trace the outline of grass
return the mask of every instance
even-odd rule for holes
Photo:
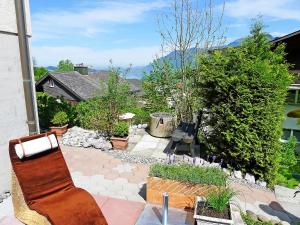
[[[198,167],[190,165],[184,164],[177,165],[155,164],[150,167],[150,171],[149,175],[153,177],[158,177],[163,179],[167,179],[174,180],[182,182],[187,182],[193,184],[205,184],[210,185],[223,186],[226,184],[227,176],[221,169],[215,168],[208,168]]]
[[[217,211],[222,212],[228,207],[230,200],[230,199],[236,195],[236,192],[230,188],[222,188],[215,192],[212,192],[207,196],[206,201],[209,207],[210,207]]]

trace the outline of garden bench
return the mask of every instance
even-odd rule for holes
[[[171,136],[171,146],[170,151],[175,153],[176,151],[177,145],[180,143],[184,143],[189,145],[189,150],[191,154],[192,157],[195,157],[195,143],[199,126],[200,118],[201,118],[201,114],[200,112],[195,123],[180,122],[178,126],[174,131]]]

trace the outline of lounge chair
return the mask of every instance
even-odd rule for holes
[[[60,148],[57,141],[55,133],[47,133],[9,141],[9,152],[12,165],[12,197],[15,215],[21,222],[30,225],[48,225],[52,224],[57,225],[107,225],[106,220],[96,202],[88,192],[80,188],[76,188],[73,182],[68,169]],[[41,147],[42,151],[36,151]]]

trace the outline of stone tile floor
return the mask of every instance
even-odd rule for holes
[[[161,218],[161,210],[158,206],[148,205],[145,206],[145,185],[149,170],[149,166],[141,164],[132,164],[125,162],[99,150],[62,146],[62,150],[73,179],[76,186],[81,187],[93,194],[108,220],[110,225],[135,225],[137,220],[137,225],[160,224]],[[290,202],[278,201],[273,193],[260,190],[240,184],[231,184],[234,189],[238,191],[239,195],[234,199],[239,209],[250,210],[257,214],[264,215],[276,220],[282,220],[288,222],[300,220],[300,205]],[[162,158],[166,158],[164,151],[169,143],[169,139],[158,138],[154,138],[142,130],[138,130],[135,135],[130,136],[130,144],[128,150],[130,154],[135,155]],[[9,198],[0,204],[0,225],[14,225],[21,224],[14,218],[12,206],[11,198]],[[169,216],[170,225],[185,224],[189,224],[192,214],[181,210],[171,209]],[[243,224],[238,215],[237,211],[235,211],[236,224]]]

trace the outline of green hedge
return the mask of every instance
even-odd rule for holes
[[[150,171],[149,175],[153,177],[158,177],[160,178],[173,180],[195,184],[204,184],[222,186],[226,184],[227,176],[221,169],[215,168],[210,168],[198,167],[186,164],[182,164],[178,165],[176,164],[172,165],[160,164],[155,164],[150,167]]]

